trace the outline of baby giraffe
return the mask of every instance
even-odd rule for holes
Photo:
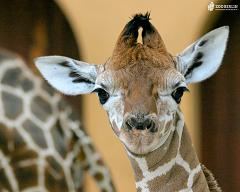
[[[183,93],[188,90],[188,84],[202,81],[213,75],[220,66],[225,50],[229,32],[229,28],[225,26],[209,32],[176,56],[172,56],[167,50],[162,39],[156,29],[150,22],[149,14],[136,14],[126,25],[121,33],[111,57],[105,64],[99,65],[90,64],[61,56],[49,56],[37,58],[35,62],[37,67],[48,82],[58,90],[68,95],[74,95],[92,93],[97,93],[101,104],[107,112],[113,130],[125,147],[135,174],[137,192],[172,192],[179,191],[183,192],[196,191],[221,191],[211,172],[201,165],[193,148],[192,143],[184,123],[184,118],[179,106]],[[138,32],[142,27],[142,34]],[[139,36],[142,42],[138,43]]]

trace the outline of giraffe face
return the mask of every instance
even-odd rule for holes
[[[128,22],[119,37],[112,55],[106,64],[102,65],[95,65],[86,63],[62,56],[50,56],[37,58],[35,61],[37,67],[48,82],[58,90],[67,95],[74,95],[91,93],[96,92],[102,105],[107,112],[113,129],[116,134],[124,144],[129,151],[136,154],[146,154],[160,147],[168,137],[170,130],[175,128],[175,115],[182,96],[187,89],[188,84],[202,81],[211,76],[216,72],[220,65],[225,51],[229,31],[228,27],[222,27],[214,30],[206,34],[175,57],[171,56],[166,49],[164,44],[159,34],[149,21],[149,14],[144,15],[139,14],[135,16],[132,20]],[[138,33],[138,29],[142,26],[142,43],[137,43]]]
[[[130,152],[137,154],[145,154],[157,148],[162,144],[169,134],[174,125],[175,114],[183,93],[187,88],[184,76],[173,67],[173,63],[165,64],[165,68],[153,68],[146,62],[139,65],[138,63],[119,70],[107,69],[98,75],[95,85],[94,90],[98,95],[100,102],[105,110],[107,111],[110,123],[115,133]]]

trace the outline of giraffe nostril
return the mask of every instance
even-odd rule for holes
[[[156,131],[155,127],[155,122],[153,120],[149,119],[140,120],[134,117],[130,118],[125,122],[125,124],[127,128],[127,129],[131,130],[133,129],[142,130],[146,129],[152,132],[155,132]]]
[[[153,122],[152,121],[148,121],[146,125],[147,129],[151,129],[153,126]]]
[[[150,120],[147,120],[146,124],[146,128],[152,132],[155,132],[156,130],[155,122],[154,121],[149,119]]]
[[[130,120],[131,119],[127,120],[125,124],[128,129],[131,130],[134,128],[134,127],[131,122]]]

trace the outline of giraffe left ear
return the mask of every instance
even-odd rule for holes
[[[51,85],[59,91],[67,95],[75,95],[91,93],[95,86],[95,81],[97,77],[97,71],[100,69],[101,65],[90,64],[80,61],[75,60],[67,57],[61,56],[45,56],[43,57],[39,57],[35,59],[35,63],[40,72],[43,76],[49,83]]]
[[[221,64],[223,58],[227,43],[229,32],[229,26],[225,26],[216,29],[208,33],[192,44],[188,47],[181,53],[177,57],[177,69],[183,74],[186,79],[186,83],[193,83],[202,81],[208,78],[214,74],[218,69]]]

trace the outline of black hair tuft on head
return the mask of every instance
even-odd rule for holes
[[[127,24],[126,23],[125,29],[123,35],[123,36],[127,38],[132,35],[133,35],[133,37],[137,39],[138,35],[138,30],[141,26],[143,29],[143,31],[153,32],[154,31],[150,22],[150,12],[146,12],[145,14],[139,13],[140,14],[135,14]]]

